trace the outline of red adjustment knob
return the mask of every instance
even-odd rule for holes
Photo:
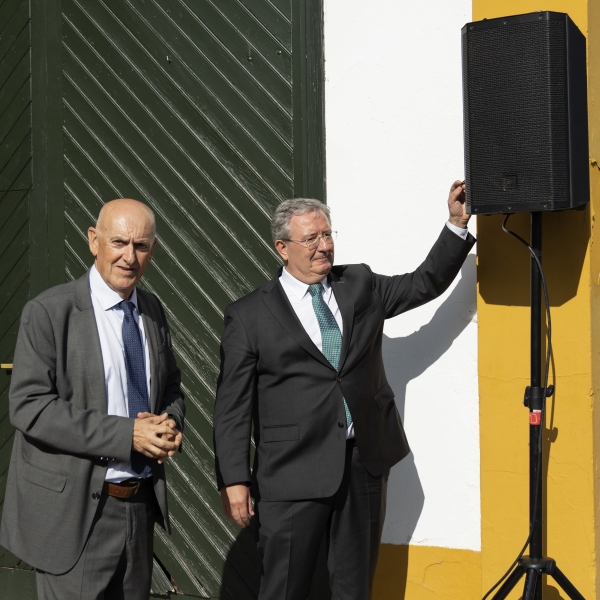
[[[542,411],[536,410],[532,410],[529,414],[529,423],[530,425],[539,426],[541,425],[542,415]]]

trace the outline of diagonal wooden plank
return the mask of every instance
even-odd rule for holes
[[[214,142],[217,148],[225,143],[234,154],[238,145],[246,138],[259,147],[253,152],[262,152],[270,161],[277,160],[286,147],[290,152],[289,139],[290,130],[283,137],[273,130],[273,120],[264,118],[255,105],[236,101],[236,96],[228,95],[223,100],[223,82],[217,80],[211,88],[211,79],[203,71],[200,77],[196,75],[185,61],[176,59],[176,49],[166,45],[163,39],[144,20],[136,19],[137,13],[133,12],[128,19],[134,23],[135,37],[110,38],[110,46],[102,43],[108,37],[99,22],[95,28],[90,29],[88,16],[76,12],[69,16],[67,22],[84,43],[88,43],[97,56],[87,62],[93,70],[99,60],[107,71],[117,64],[120,72],[134,75],[133,84],[142,88],[137,96],[144,98],[149,92],[164,104],[163,112],[174,112],[176,118],[181,110],[188,127],[199,119],[200,123],[194,128],[214,139],[213,131],[217,138]],[[202,63],[200,59],[192,63],[196,69],[201,69]],[[142,72],[139,65],[149,61],[150,65]],[[73,36],[68,36],[67,46],[74,44]],[[166,55],[174,58],[168,63],[165,59]],[[110,28],[110,22],[101,24]],[[151,55],[145,46],[153,49]],[[102,47],[102,54],[97,50]]]
[[[219,245],[207,244],[202,224],[194,220],[185,207],[173,193],[158,180],[158,173],[148,168],[139,153],[112,125],[105,127],[99,125],[103,135],[101,139],[88,124],[83,123],[71,106],[65,102],[67,113],[67,130],[75,135],[88,138],[87,144],[100,147],[103,151],[102,161],[108,160],[115,168],[114,173],[122,172],[126,188],[121,190],[125,197],[138,197],[146,200],[169,229],[177,228],[183,231],[191,231],[193,235],[177,237],[185,244],[188,251],[200,261],[211,273],[211,281],[218,286],[215,290],[222,289],[232,298],[239,294],[238,290],[251,289],[246,273],[242,273],[224,257]],[[165,212],[165,201],[157,202],[157,196],[162,200],[165,196],[173,202],[172,207],[178,209],[167,216]],[[122,167],[132,163],[136,166],[135,176],[130,169]],[[87,114],[89,120],[95,115]]]
[[[191,5],[183,0],[175,0],[169,8],[161,11],[163,15],[172,16],[171,20],[175,30],[185,34],[192,40],[203,40],[202,46],[214,65],[220,66],[220,70],[231,73],[233,64],[250,75],[252,83],[259,86],[275,99],[286,98],[291,88],[291,64],[289,52],[286,53],[288,61],[276,61],[288,67],[284,73],[279,70],[275,61],[270,61],[277,56],[277,49],[283,57],[284,45],[271,43],[264,48],[260,48],[253,38],[245,36],[224,11],[219,9],[212,0],[199,0]],[[247,25],[243,21],[239,24],[243,27],[251,24],[251,19],[246,18]],[[238,21],[245,15],[241,11],[238,15]],[[238,77],[234,73],[230,78],[237,81]],[[153,0],[154,4],[160,8],[160,2]],[[128,0],[133,3],[139,0]]]
[[[8,313],[0,315],[0,321],[7,326],[3,329],[4,333],[0,339],[0,360],[9,364],[13,362],[15,346],[20,322],[20,312],[16,310],[15,314],[10,314]]]
[[[140,138],[178,179],[185,192],[195,196],[196,201],[193,206],[206,210],[208,219],[216,219],[215,225],[217,229],[223,227],[222,221],[244,221],[242,231],[248,229],[255,237],[243,242],[252,244],[254,250],[259,252],[261,247],[272,255],[273,251],[259,234],[257,227],[264,228],[267,222],[264,212],[256,210],[258,206],[247,192],[256,189],[255,194],[278,193],[256,186],[254,173],[249,172],[244,176],[244,164],[237,163],[235,154],[226,155],[221,159],[236,167],[234,177],[227,170],[221,171],[221,165],[211,152],[206,154],[207,144],[214,152],[218,145],[212,140],[198,141],[181,119],[172,119],[170,113],[163,110],[153,94],[145,94],[143,104],[123,80],[118,82],[111,77],[97,77],[81,64],[80,59],[82,54],[80,50],[74,64],[69,66],[67,78],[73,87],[73,95],[67,90],[68,97],[80,115],[86,112],[86,103],[107,120],[117,119],[129,125],[134,136]],[[248,203],[234,203],[225,198],[216,215],[213,207],[202,198],[203,187],[209,186],[216,191],[215,179],[222,181],[224,176],[224,189],[230,189],[229,193],[234,193],[242,199],[248,195]],[[290,182],[285,178],[276,182],[270,168],[270,178],[278,189],[289,191]],[[237,188],[230,188],[232,182]],[[263,169],[270,165],[264,164]]]
[[[186,0],[178,0],[183,4],[201,20],[205,11],[198,8],[210,5],[210,10],[216,12],[223,21],[222,25],[213,26],[209,25],[222,43],[230,47],[231,51],[240,55],[244,55],[244,51],[249,49],[258,54],[291,85],[292,80],[291,65],[291,55],[289,44],[279,42],[275,36],[259,21],[241,5],[235,2],[227,3],[226,8],[213,0],[204,0],[202,5]],[[234,33],[230,34],[228,28],[232,29]],[[239,44],[241,39],[244,45]]]
[[[12,268],[0,284],[0,314],[1,316],[4,308],[23,283],[26,282],[29,275],[29,254],[17,246],[14,250],[13,256],[9,255],[6,259],[12,263]]]
[[[5,195],[3,202],[0,205],[0,215],[2,218],[0,229],[0,256],[3,257],[5,253],[9,248],[14,238],[11,233],[17,232],[23,229],[28,220],[28,207],[27,194],[22,192],[12,192]]]
[[[21,31],[0,62],[0,84],[6,80],[24,57],[29,54],[30,47],[29,34],[29,29],[26,27]]]
[[[7,600],[33,600],[36,598],[35,587],[35,575],[31,570],[9,569],[0,568],[0,587],[3,591],[3,597]]]
[[[25,53],[15,67],[0,84],[0,115],[4,112],[8,106],[23,87],[29,90],[30,66],[29,62],[30,54]]]
[[[6,0],[0,7],[0,61],[3,60],[6,54],[18,37],[28,25],[29,19],[29,2],[21,0]],[[13,9],[15,10],[8,16]]]
[[[29,231],[26,222],[21,229],[10,233],[12,239],[7,249],[6,256],[0,256],[0,287],[3,286],[9,273],[15,268],[15,260],[27,253],[29,246]],[[26,264],[27,272],[29,271],[28,264]],[[29,259],[27,257],[26,262],[28,263]],[[0,211],[0,219],[2,213]]]
[[[246,10],[251,15],[277,39],[284,43],[288,42],[288,37],[291,30],[292,13],[291,6],[291,0],[278,0],[275,2],[268,0],[236,0],[236,2]],[[291,51],[291,42],[289,48]]]
[[[31,180],[31,131],[26,129],[26,123],[22,130],[13,129],[9,135],[10,139],[10,143],[5,144],[11,147],[12,154],[7,158],[7,161],[0,170],[0,191],[4,191],[23,188],[16,188],[15,185],[16,180],[22,177],[24,171],[29,172],[29,180]],[[16,139],[17,134],[25,134],[21,141]],[[13,143],[19,142],[18,146],[14,147]]]
[[[22,309],[25,304],[29,299],[29,282],[27,276],[16,289],[8,302],[4,305],[0,322],[0,347],[6,342],[9,347],[13,347],[16,342],[16,338],[15,334]]]
[[[18,568],[21,561],[20,559],[0,546],[0,568],[6,569],[13,568]]]
[[[277,11],[284,15],[285,19],[291,23],[292,17],[292,0],[265,0],[267,4],[273,5]]]
[[[29,111],[30,99],[30,91],[26,85],[23,85],[5,108],[0,115],[0,150],[5,152],[3,143],[13,129],[19,127],[21,122],[24,122],[26,132],[31,128]],[[2,161],[0,158],[0,165]]]
[[[160,564],[155,557],[153,561],[152,581],[151,588],[151,598],[153,593],[160,596],[167,596],[171,593],[175,593],[175,589],[165,573],[164,569]]]

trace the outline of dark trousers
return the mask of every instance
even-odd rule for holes
[[[276,502],[259,501],[256,508],[258,527],[258,548],[263,560],[259,600],[307,600],[320,544],[325,534],[328,548],[328,567],[333,600],[367,600],[371,598],[372,586],[377,562],[386,506],[387,483],[389,471],[378,477],[371,476],[362,464],[357,448],[351,439],[347,444],[345,471],[340,487],[333,497],[302,501]]]
[[[79,560],[70,571],[59,575],[50,574],[38,570],[36,575],[38,600],[149,600],[153,558],[153,530],[158,506],[152,484],[140,489],[136,495],[129,499],[120,499],[102,494],[90,533]]]

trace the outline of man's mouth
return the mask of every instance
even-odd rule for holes
[[[116,267],[123,273],[126,274],[133,274],[135,273],[135,269],[127,267],[119,266]]]

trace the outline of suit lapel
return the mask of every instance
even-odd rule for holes
[[[158,391],[157,381],[158,375],[158,336],[155,322],[148,314],[146,310],[147,308],[143,294],[138,288],[137,295],[139,311],[143,322],[144,330],[149,345],[150,367],[150,400],[151,412],[154,413],[156,408]]]
[[[269,310],[281,325],[294,340],[312,356],[318,361],[332,369],[331,365],[315,345],[306,332],[289,301],[279,282],[279,271],[274,278],[263,290],[265,294],[263,300]]]
[[[89,282],[89,272],[76,281],[75,302],[79,312],[74,313],[72,324],[75,336],[85,367],[85,375],[92,401],[90,408],[99,410],[106,414],[107,410],[107,403],[105,377],[100,341],[91,296]]]
[[[341,371],[348,352],[351,338],[354,319],[354,304],[350,289],[345,282],[345,279],[331,272],[328,278],[342,317],[343,326],[342,345],[340,354],[339,369]]]

